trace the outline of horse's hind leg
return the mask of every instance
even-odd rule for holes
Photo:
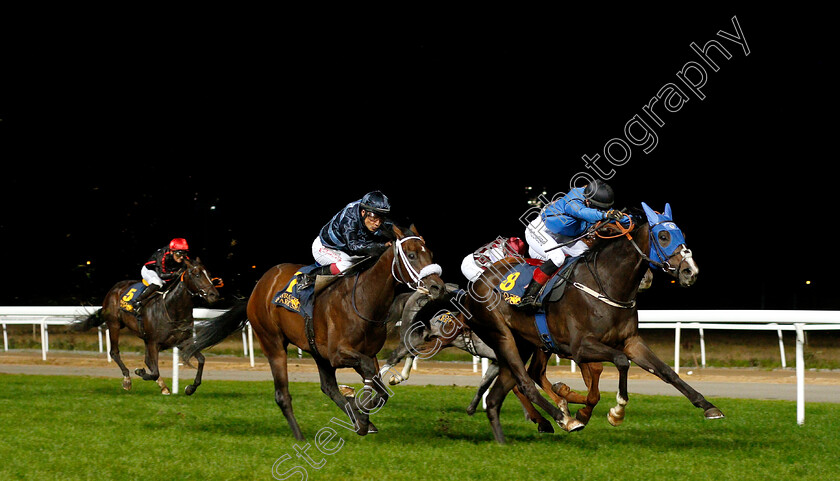
[[[109,353],[111,357],[119,367],[123,375],[122,388],[127,391],[131,389],[132,385],[129,369],[125,365],[121,359],[119,345],[120,326],[116,323],[110,324],[109,322],[108,327],[108,334],[110,339],[111,345]]]
[[[199,351],[194,356],[198,362],[197,371],[193,384],[189,385],[185,388],[185,395],[192,395],[200,384],[204,366],[205,358]]]
[[[722,412],[678,376],[667,364],[662,361],[653,353],[639,336],[634,336],[625,341],[625,351],[632,361],[637,363],[640,367],[652,373],[667,383],[672,385],[686,397],[695,406],[704,410],[704,416],[708,419],[716,419],[725,417]]]
[[[303,441],[305,439],[301,431],[293,411],[292,402],[292,398],[288,388],[287,355],[287,342],[278,342],[271,347],[272,345],[262,342],[263,337],[260,337],[261,344],[268,360],[274,382],[275,392],[275,401],[285,417],[295,438],[299,441]]]

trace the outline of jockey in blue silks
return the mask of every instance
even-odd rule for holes
[[[380,256],[391,244],[392,223],[386,217],[390,212],[391,207],[388,197],[380,191],[373,191],[365,195],[362,199],[349,203],[326,224],[312,243],[312,251],[314,259],[321,266],[301,276],[298,286],[299,291],[315,282],[316,275],[338,275],[355,263],[368,256]]]
[[[547,205],[535,219],[526,228],[525,239],[529,246],[529,256],[546,261],[534,273],[533,278],[527,286],[519,307],[537,307],[537,295],[546,282],[563,264],[567,256],[580,256],[589,248],[581,237],[593,224],[606,219],[618,219],[622,217],[620,213],[610,209],[614,202],[614,194],[612,188],[601,180],[595,180],[584,187],[573,189],[560,199]]]

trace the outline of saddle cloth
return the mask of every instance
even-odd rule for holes
[[[134,309],[131,303],[131,301],[140,296],[149,284],[146,280],[141,280],[131,285],[123,292],[119,302],[119,309],[132,314]]]
[[[273,304],[284,307],[292,312],[300,314],[305,318],[311,319],[313,314],[315,283],[311,284],[306,288],[299,290],[298,285],[301,275],[308,273],[319,266],[316,263],[299,269],[291,278],[285,287],[276,293],[272,300]]]
[[[506,274],[495,288],[501,293],[503,299],[509,304],[515,306],[519,304],[527,286],[530,282],[537,267],[531,263],[515,264]],[[539,302],[545,305],[546,299],[553,302],[561,298],[566,286],[566,281],[571,273],[571,267],[580,260],[580,256],[567,259],[557,273],[548,280],[539,295]]]

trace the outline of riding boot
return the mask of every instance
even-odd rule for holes
[[[520,308],[537,310],[543,306],[538,299],[539,295],[546,283],[559,268],[550,260],[548,260],[535,270],[533,277],[526,288],[518,305]]]
[[[136,299],[132,301],[132,305],[134,314],[137,319],[138,330],[142,338],[145,334],[143,326],[143,323],[141,319],[141,311],[145,303],[149,297],[160,289],[160,286],[151,283]]]
[[[316,279],[318,275],[329,275],[332,273],[331,269],[331,265],[324,265],[326,266],[321,266],[314,269],[308,273],[300,275],[297,285],[297,290],[301,291],[314,284]]]

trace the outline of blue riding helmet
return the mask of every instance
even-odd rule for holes
[[[649,257],[653,260],[664,264],[674,253],[681,246],[686,244],[684,236],[682,232],[673,220],[670,204],[665,205],[664,213],[660,214],[656,212],[643,202],[642,206],[646,215],[651,228],[650,236],[651,238],[651,245]]]

